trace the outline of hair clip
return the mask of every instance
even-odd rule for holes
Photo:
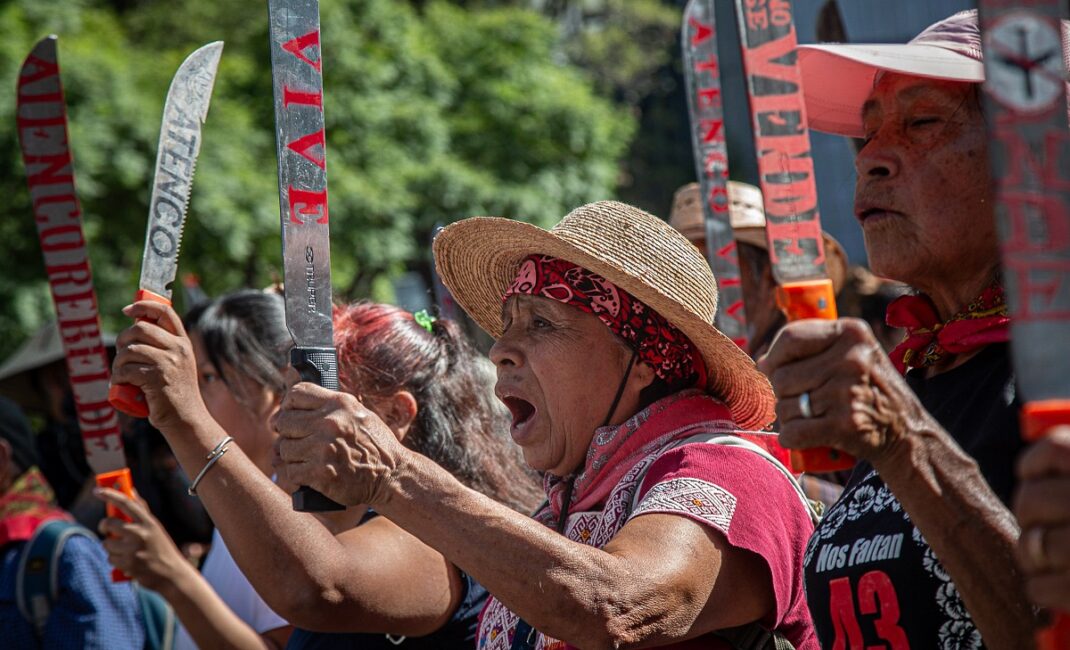
[[[433,323],[438,319],[434,316],[429,314],[427,310],[419,310],[412,315],[416,323],[425,329],[430,333],[432,332]]]

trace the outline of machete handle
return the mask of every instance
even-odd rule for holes
[[[776,298],[778,306],[785,314],[789,321],[808,319],[834,320],[838,317],[833,286],[830,279],[819,279],[815,280],[785,283],[778,286]]]
[[[331,390],[339,390],[337,355],[335,348],[293,347],[290,354],[291,365],[298,371],[302,380],[314,383]],[[307,486],[300,486],[292,495],[293,510],[301,512],[324,512],[345,510],[345,506],[334,501],[317,491]]]
[[[1070,425],[1070,399],[1052,399],[1050,400],[1040,400],[1026,403],[1022,410],[1020,418],[1023,439],[1029,442],[1034,442],[1047,435],[1051,428],[1061,425]]]
[[[1026,441],[1035,442],[1049,433],[1052,428],[1061,425],[1070,425],[1070,399],[1052,399],[1029,402],[1024,405],[1020,417],[1022,436]],[[1036,638],[1038,650],[1062,650],[1070,647],[1070,613],[1062,612],[1050,612],[1049,623],[1037,632]]]
[[[785,283],[778,287],[776,297],[778,306],[785,314],[789,321],[808,319],[834,320],[838,317],[832,280],[826,278],[814,280]],[[855,460],[851,455],[825,446],[800,450],[792,450],[790,455],[792,470],[795,472],[824,473],[848,469],[854,466]]]
[[[149,414],[148,406],[143,393],[138,387],[128,384],[114,384],[109,388],[108,400],[116,409],[130,416],[140,418],[147,418]],[[139,289],[135,297],[135,302],[147,300],[171,306],[171,300],[155,293],[144,289]]]
[[[117,490],[129,497],[134,498],[134,492],[131,474],[129,468],[125,468],[95,475],[98,486]],[[106,517],[115,518],[128,522],[132,520],[121,510],[110,503],[106,505]],[[130,577],[117,568],[113,568],[111,575],[112,582],[120,582],[129,581]]]

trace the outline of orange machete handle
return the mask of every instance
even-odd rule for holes
[[[834,320],[838,317],[836,307],[834,290],[830,279],[815,280],[786,283],[779,286],[777,292],[777,303],[790,321],[814,318],[826,320]],[[825,447],[818,447],[802,450],[790,450],[792,470],[796,472],[824,473],[850,469],[856,462],[852,456],[836,449]]]
[[[117,490],[132,498],[134,497],[134,492],[131,474],[129,468],[123,468],[118,470],[103,473],[96,475],[96,481],[98,486]],[[132,521],[125,513],[111,504],[106,504],[106,517],[122,519],[124,521]],[[113,582],[129,581],[130,577],[117,568],[113,568],[111,576]]]
[[[143,392],[138,387],[128,384],[114,384],[109,388],[108,400],[116,409],[130,416],[140,418],[147,418],[149,413]],[[135,302],[146,300],[168,305],[172,304],[170,300],[153,292],[143,289],[139,289],[135,297]]]
[[[1070,399],[1052,399],[1029,402],[1023,407],[1020,417],[1022,436],[1026,441],[1035,442],[1049,433],[1052,428],[1061,425],[1070,425]],[[1070,647],[1070,612],[1051,612],[1051,619],[1049,625],[1039,630],[1036,637],[1038,650],[1064,650]]]

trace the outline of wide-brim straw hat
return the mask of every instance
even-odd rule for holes
[[[549,231],[521,221],[492,217],[472,217],[447,226],[435,238],[433,248],[439,275],[458,304],[495,340],[502,335],[502,296],[516,276],[522,260],[533,254],[548,255],[574,263],[607,279],[663,316],[690,339],[704,360],[708,373],[706,391],[723,399],[740,428],[763,429],[774,420],[775,398],[768,380],[742,350],[712,325],[717,303],[716,283],[707,263],[690,242],[662,220],[634,207],[614,201],[603,201],[576,208]]]

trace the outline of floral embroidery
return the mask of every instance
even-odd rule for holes
[[[644,497],[635,510],[632,517],[645,513],[659,512],[668,513],[682,513],[708,522],[727,535],[736,506],[737,498],[722,487],[699,479],[689,478],[676,478],[654,485]]]

